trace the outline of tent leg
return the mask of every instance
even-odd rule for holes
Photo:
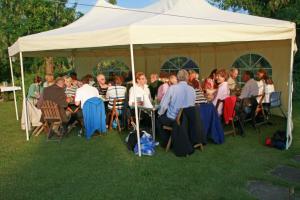
[[[26,140],[29,141],[29,136],[28,119],[28,114],[27,107],[25,87],[24,78],[24,74],[23,59],[22,52],[20,52],[20,61],[21,71],[22,87],[23,101],[23,105],[25,108],[25,109],[23,108],[25,112],[25,122],[26,136]]]
[[[287,122],[287,136],[286,149],[287,149],[291,146],[293,138],[292,135],[293,128],[292,113],[292,109],[293,85],[293,73],[294,55],[294,40],[291,40],[291,49],[290,66],[289,83],[289,94],[288,105]]]
[[[16,93],[14,89],[13,91],[14,100],[15,108],[16,116],[16,120],[19,120],[18,109],[16,97]],[[14,78],[13,70],[12,61],[12,57],[9,57],[10,66],[11,74],[11,78],[13,87],[15,87]]]
[[[136,124],[137,138],[138,150],[138,154],[140,158],[141,156],[141,152],[140,137],[139,120],[137,104],[136,99],[136,91],[135,72],[134,57],[133,46],[134,45],[130,44],[130,50],[131,60],[132,76],[133,87],[134,93],[134,102],[135,112]]]

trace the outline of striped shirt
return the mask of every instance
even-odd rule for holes
[[[68,88],[67,86],[65,89],[65,93],[67,97],[74,97],[76,93],[77,87],[78,86],[72,86]]]
[[[198,104],[208,103],[207,102],[207,100],[205,96],[204,95],[203,91],[199,89],[195,89],[196,97],[195,103]]]
[[[111,109],[113,108],[113,105],[114,99],[120,99],[125,100],[126,91],[126,87],[122,86],[110,86],[107,90],[106,94],[106,98],[107,98],[109,102],[108,104],[108,108]],[[118,109],[122,109],[124,104],[124,102],[117,102],[116,108]]]

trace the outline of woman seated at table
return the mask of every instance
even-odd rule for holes
[[[138,106],[149,108],[151,108],[153,107],[151,103],[151,96],[150,91],[147,85],[146,86],[147,80],[145,75],[143,72],[139,72],[137,73],[136,74],[136,99]],[[129,106],[134,106],[134,90],[132,86],[129,91]]]
[[[200,82],[196,77],[197,77],[197,73],[194,71],[190,71],[189,74],[189,80],[188,84],[194,88],[196,95],[196,99],[195,104],[198,104],[207,103],[207,100],[205,96],[204,95],[203,91],[201,87]]]
[[[34,83],[31,84],[28,91],[28,96],[27,94],[28,101],[29,101],[35,105],[36,105],[37,102],[40,97],[41,94],[43,89],[42,85],[42,81],[41,77],[37,76],[34,79]]]
[[[158,89],[157,98],[158,102],[162,102],[161,101],[165,95],[167,91],[171,85],[176,85],[178,81],[177,82],[177,77],[174,75],[170,75],[169,78],[163,78],[166,80],[162,81],[165,83],[161,85]]]
[[[227,81],[227,77],[228,77],[227,73],[225,69],[221,69],[216,72],[216,79],[218,84],[218,88],[215,96],[212,102],[216,107],[218,100],[223,100],[227,97],[230,96],[230,92]],[[219,116],[222,115],[223,109],[223,104],[220,104],[217,109]]]
[[[112,110],[115,98],[116,99],[126,100],[125,99],[126,91],[126,87],[122,86],[122,81],[121,77],[117,76],[114,77],[114,82],[113,86],[110,86],[107,91],[106,94],[106,100],[107,98],[109,102],[108,105],[108,109],[111,110]],[[119,110],[123,108],[123,106],[124,102],[118,102],[116,106],[117,109]]]
[[[216,91],[217,86],[216,81],[216,75],[217,69],[213,69],[208,78],[206,78],[203,84],[203,90],[205,93],[207,100],[210,101],[213,99]]]

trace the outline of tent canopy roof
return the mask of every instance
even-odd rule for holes
[[[9,55],[13,56],[19,52],[23,52],[32,55],[47,51],[59,53],[63,50],[71,50],[85,48],[93,48],[113,46],[122,46],[132,44],[153,44],[208,43],[252,41],[281,40],[294,39],[296,35],[295,24],[291,22],[260,17],[226,11],[221,10],[211,5],[205,0],[162,0],[150,6],[140,9],[129,9],[109,4],[104,0],[98,0],[95,6],[86,14],[76,21],[64,27],[19,38],[9,49]]]

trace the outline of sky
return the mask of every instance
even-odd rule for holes
[[[117,0],[119,6],[130,8],[140,8],[151,4],[157,1],[158,0]],[[69,3],[73,3],[77,1],[80,4],[94,5],[95,4],[97,0],[69,0]],[[79,5],[77,9],[79,11],[83,13],[85,13],[91,9],[91,6],[87,6]]]

